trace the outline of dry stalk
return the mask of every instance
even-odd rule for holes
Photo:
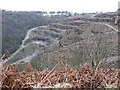
[[[102,60],[98,63],[96,67],[95,72],[97,72],[100,66],[105,60],[104,59]]]
[[[5,56],[5,53],[0,59],[0,71],[2,67],[2,61]],[[1,74],[1,70],[0,72]]]
[[[57,67],[62,61],[60,60],[52,70],[43,78],[43,81],[42,79],[40,83],[44,83],[44,82],[47,78]]]
[[[1,58],[0,59],[0,63],[2,61],[5,56],[5,53],[4,56],[3,54]]]
[[[96,76],[97,72],[101,64],[104,60],[104,59],[98,63],[96,67],[94,76],[91,80],[91,86],[89,87],[93,88],[92,85],[93,87],[92,82],[92,81]]]

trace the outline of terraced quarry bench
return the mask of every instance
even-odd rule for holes
[[[78,67],[83,65],[83,63],[89,63],[93,62],[97,65],[100,61],[104,60],[105,63],[103,64],[109,64],[106,62],[108,57],[117,57],[118,53],[117,54],[118,46],[118,33],[114,29],[109,27],[103,23],[87,21],[88,20],[83,21],[78,18],[73,18],[75,19],[69,18],[56,22],[47,26],[41,26],[30,30],[27,34],[25,39],[24,39],[22,44],[20,48],[7,59],[11,59],[4,64],[11,64],[9,63],[15,64],[19,64],[24,63],[29,61],[34,67],[47,68],[47,67],[52,68],[59,60],[63,60],[66,64],[67,63],[73,67]],[[113,59],[111,62],[114,61]]]

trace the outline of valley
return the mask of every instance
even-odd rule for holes
[[[103,67],[112,68],[118,68],[118,60],[114,60],[114,58],[108,63],[108,59],[114,57],[118,57],[118,29],[113,27],[114,25],[115,27],[114,20],[115,16],[110,14],[103,18],[100,14],[95,15],[91,15],[87,14],[89,15],[76,16],[72,16],[64,19],[59,19],[54,23],[52,23],[48,25],[36,27],[28,31],[25,38],[22,42],[22,44],[18,50],[5,60],[4,59],[4,64],[14,64],[18,65],[23,64],[27,62],[29,62],[36,68],[40,68],[44,69],[48,67],[51,69],[59,60],[61,60],[69,65],[73,67],[80,67],[84,65],[84,63],[90,63],[90,64],[94,63],[95,66],[101,61],[103,60],[102,64]]]

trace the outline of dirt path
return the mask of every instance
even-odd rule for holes
[[[119,32],[119,30],[108,24],[105,24],[105,25],[114,30],[117,32]]]

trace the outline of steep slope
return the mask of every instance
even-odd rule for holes
[[[79,29],[74,30],[74,32],[72,32],[62,38],[60,41],[61,48],[57,50],[50,53],[44,53],[41,55],[39,54],[32,58],[31,62],[36,68],[36,66],[44,69],[45,68],[50,67],[48,68],[53,68],[53,67],[59,60],[63,60],[66,64],[67,63],[72,66],[75,67],[81,66],[86,62],[90,63],[94,60],[93,62],[96,64],[103,60],[104,64],[109,64],[106,67],[118,67],[117,63],[112,63],[111,66],[108,62],[110,58],[109,58],[110,56],[112,59],[109,63],[111,62],[118,61],[118,59],[116,59],[112,58],[113,56],[116,57],[117,57],[118,53],[118,38],[117,34],[114,30],[109,28],[103,24],[92,23],[86,24],[80,25]]]
[[[25,35],[30,28],[33,28],[41,25],[45,25],[49,24],[56,21],[54,20],[58,18],[52,17],[53,18],[45,16],[39,14],[39,16],[37,13],[29,12],[13,11],[4,11],[3,9],[2,14],[2,40],[3,41],[2,44],[3,44],[2,47],[2,53],[7,55],[8,56],[17,50],[21,44],[23,39],[24,39]]]
[[[101,19],[96,19],[90,18],[84,20],[84,18],[78,17],[72,17],[62,20],[58,20],[58,22],[57,23],[49,24],[51,25],[37,27],[30,30],[29,31],[26,36],[22,43],[21,47],[10,57],[8,59],[9,61],[5,60],[7,61],[6,64],[11,63],[17,64],[24,63],[30,61],[33,66],[43,68],[43,69],[48,67],[51,68],[60,60],[62,60],[67,63],[74,67],[79,66],[86,62],[92,62],[97,63],[100,61],[105,59],[107,61],[106,59],[115,56],[113,57],[117,57],[117,53],[118,47],[117,49],[118,43],[118,33],[112,28],[101,22]]]
[[[52,24],[48,26],[41,26],[30,30],[26,36],[26,37],[23,41],[21,48],[16,51],[9,59],[13,60],[12,61],[12,62],[26,58],[28,58],[28,56],[30,56],[35,55],[38,51],[38,53],[42,53],[46,51],[51,51],[56,48],[59,48],[59,40],[64,36],[76,28],[77,28],[77,26],[75,27],[71,25],[64,25],[57,23],[53,24]]]

